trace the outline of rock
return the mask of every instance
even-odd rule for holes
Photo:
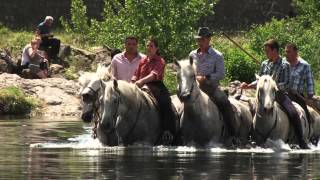
[[[110,64],[112,59],[111,58],[111,50],[108,48],[99,48],[101,49],[96,49],[95,52],[96,56],[95,57],[95,62],[98,63],[106,62],[106,63]]]
[[[76,55],[80,55],[85,57],[91,60],[94,60],[95,58],[95,53],[91,52],[90,51],[79,48],[72,46],[71,45],[71,50],[72,54],[76,56]]]
[[[19,76],[15,74],[10,74],[4,73],[0,75],[0,88],[11,86],[15,86],[19,87],[28,95],[35,98],[39,99],[43,102],[43,106],[38,115],[54,117],[57,116],[80,116],[80,101],[78,97],[78,91],[80,87],[77,82],[68,80],[61,78],[36,79],[24,79]]]
[[[51,75],[54,75],[59,74],[63,72],[64,68],[62,65],[56,64],[51,64],[49,68],[49,70],[51,73]]]
[[[59,58],[65,61],[65,58],[71,55],[71,47],[70,45],[66,45],[62,44],[60,47],[59,53],[58,56]]]
[[[1,52],[0,50],[0,73],[15,73],[17,70],[17,62],[14,61],[12,57],[11,57],[9,52]]]

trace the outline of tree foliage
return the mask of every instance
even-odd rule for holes
[[[121,48],[123,45],[123,41],[126,36],[134,36],[138,37],[141,50],[144,46],[145,42],[148,37],[153,36],[158,39],[162,55],[170,61],[173,57],[181,58],[186,57],[195,44],[193,36],[196,31],[198,20],[202,17],[208,15],[213,12],[212,9],[217,0],[210,1],[206,0],[147,0],[105,1],[103,20],[101,21],[92,20],[89,22],[85,14],[86,10],[82,0],[72,0],[71,15],[72,13],[71,23],[64,23],[65,27],[71,31],[85,35],[94,43],[110,46],[116,48]]]

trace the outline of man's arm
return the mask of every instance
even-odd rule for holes
[[[277,87],[278,85],[279,90],[283,91],[287,91],[289,90],[290,80],[290,65],[287,63],[282,65],[282,69],[281,69],[283,72],[282,71],[283,75],[282,73],[283,77],[283,81],[282,82],[278,82]],[[278,78],[280,78],[279,76]]]
[[[225,71],[224,60],[222,56],[221,55],[218,59],[217,57],[216,66],[216,70],[215,72],[210,74],[210,77],[208,77],[209,80],[215,83],[217,83],[225,77]]]
[[[245,82],[242,83],[240,87],[243,89],[256,89],[257,84],[257,80],[254,81],[249,84],[248,84]],[[263,75],[263,70],[265,65],[263,62],[260,67],[260,69],[258,75],[261,76]]]
[[[312,73],[312,71],[310,65],[308,65],[306,71],[307,91],[308,98],[312,98],[315,93],[314,86],[314,79]]]
[[[42,25],[40,25],[37,27],[36,34],[42,38],[46,38],[53,37],[55,36],[50,32],[46,33],[48,32],[46,31],[44,26]]]

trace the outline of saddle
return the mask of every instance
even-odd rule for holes
[[[150,89],[146,86],[144,86],[140,89],[145,92],[149,95],[149,96],[153,104],[156,106],[157,110],[161,109],[160,108],[158,103],[155,97],[152,93]]]

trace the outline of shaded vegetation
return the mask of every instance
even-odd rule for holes
[[[15,87],[8,87],[6,88],[0,89],[0,114],[4,115],[7,114],[13,115],[26,114],[30,113],[32,109],[33,109],[40,106],[40,102],[37,100],[33,98],[26,96],[19,88]]]

